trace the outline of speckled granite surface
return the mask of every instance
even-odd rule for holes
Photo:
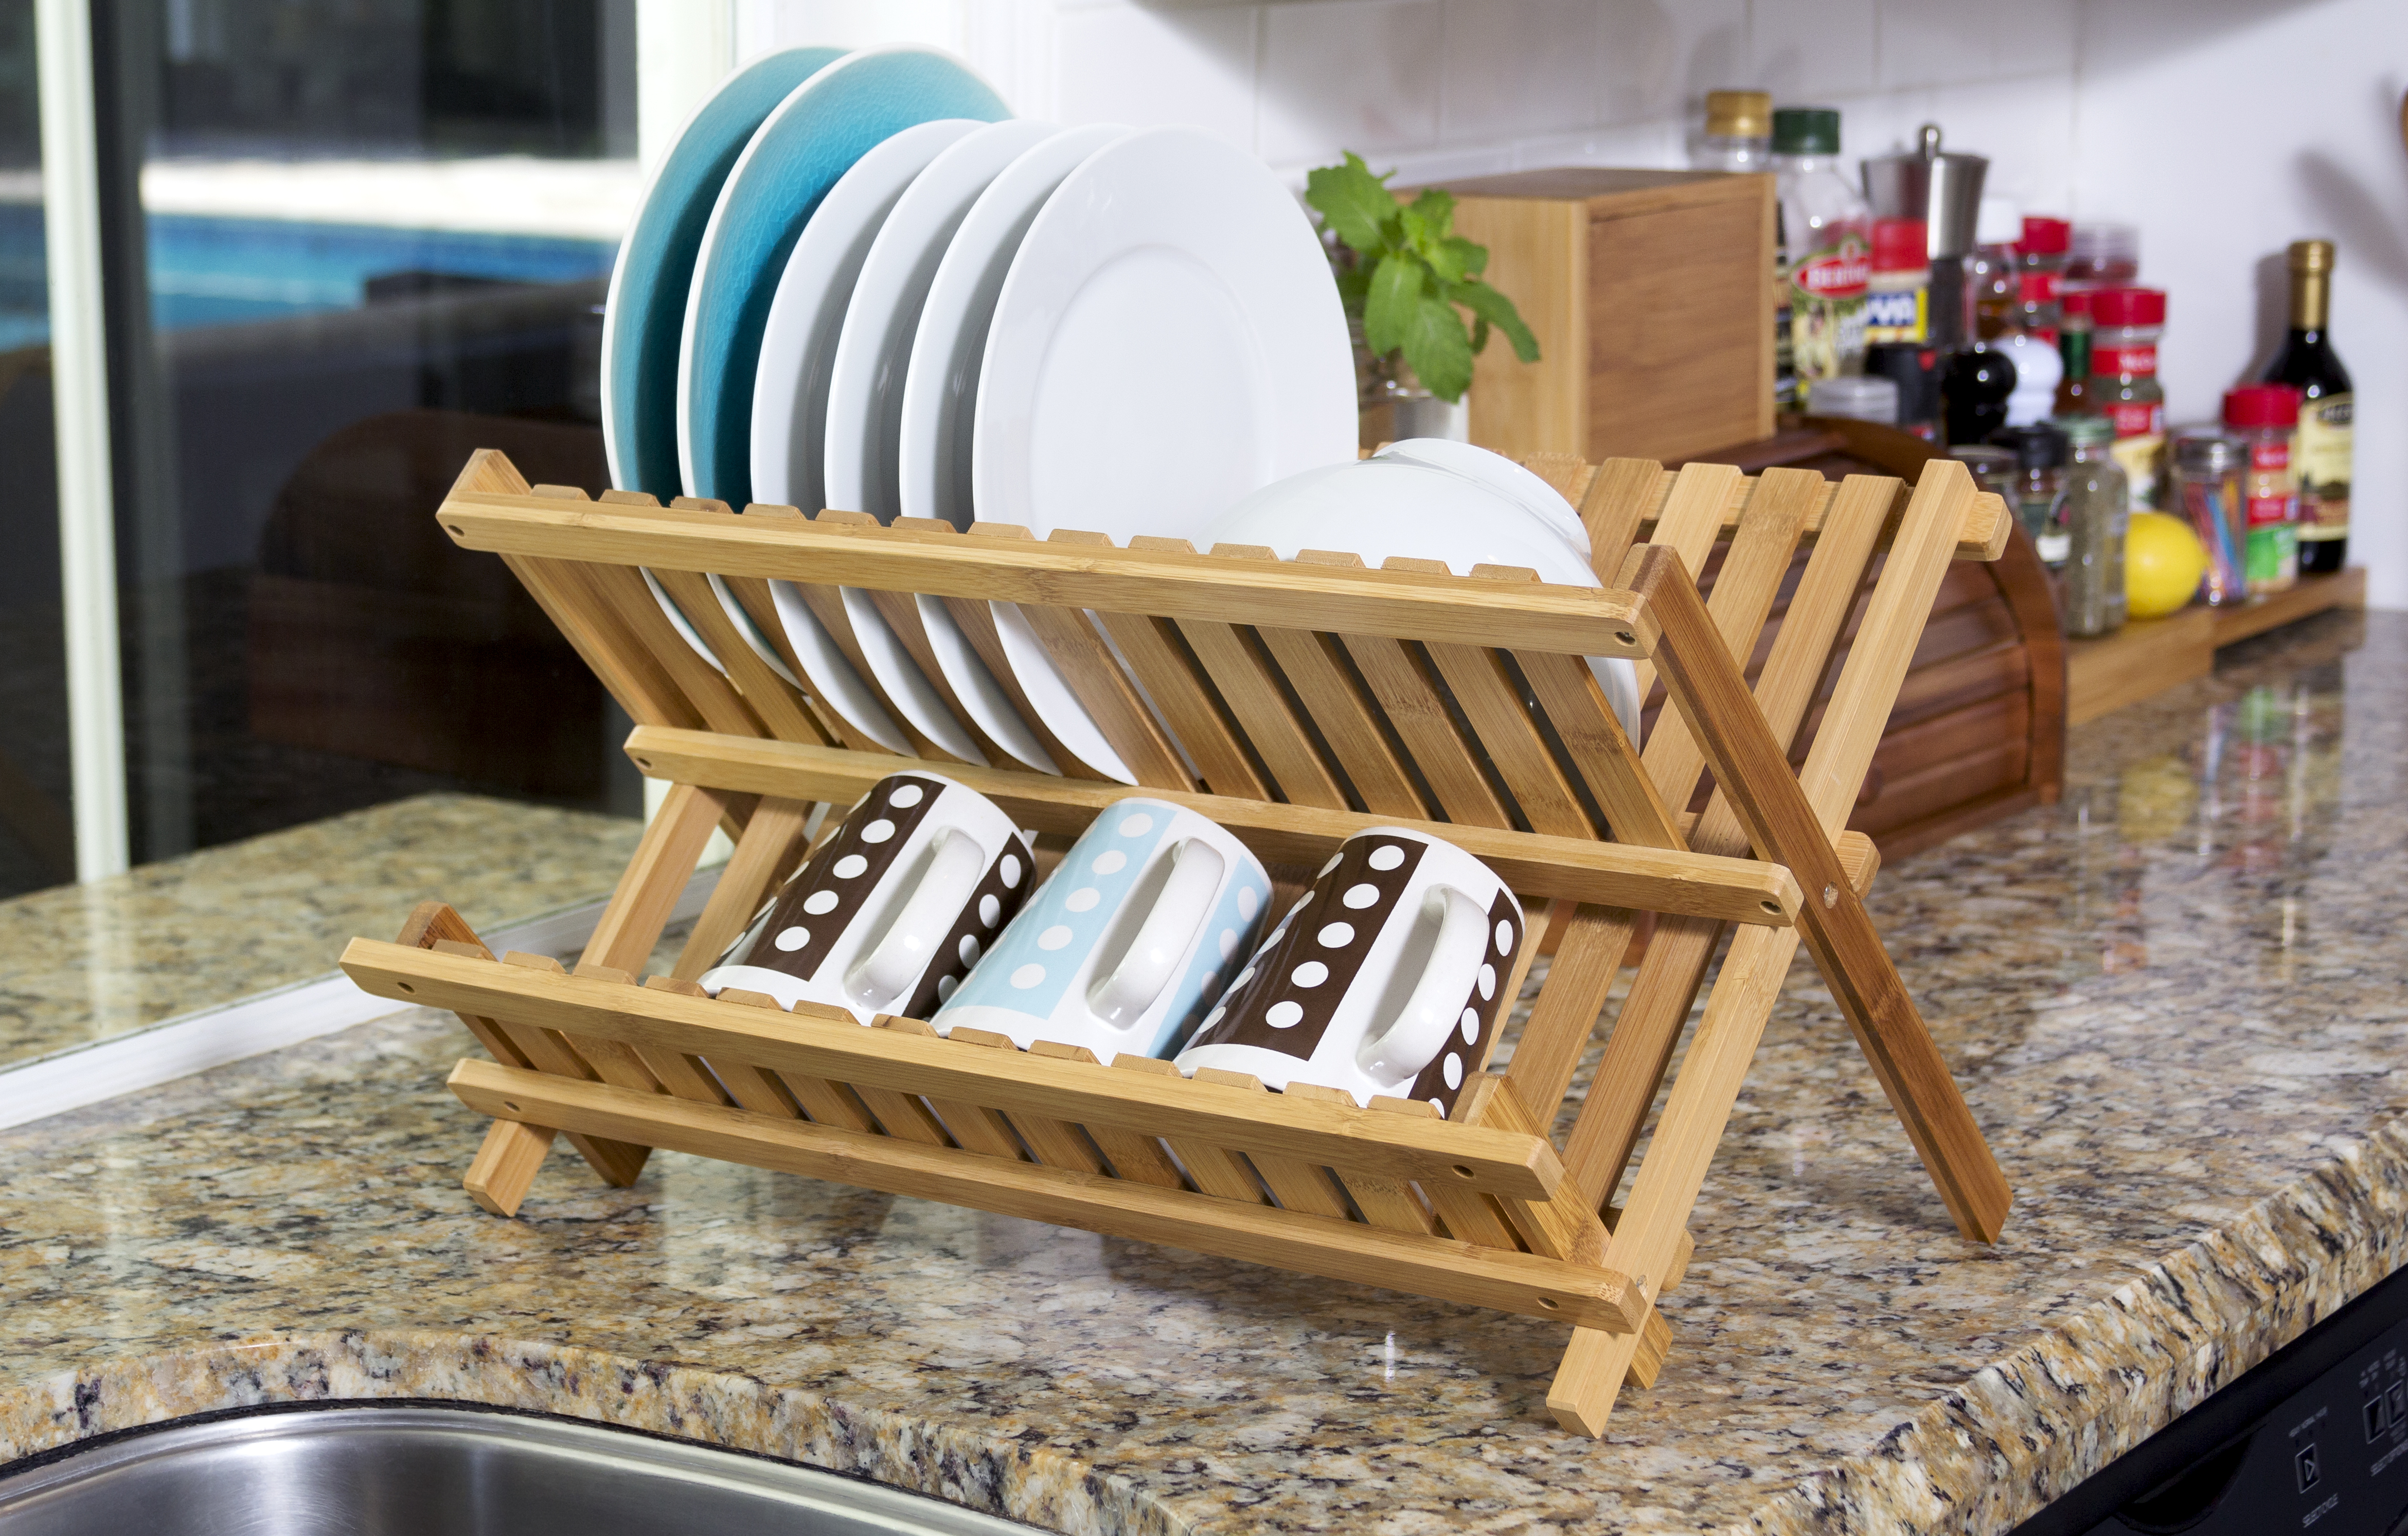
[[[1697,1213],[1698,1261],[1666,1303],[1675,1351],[1656,1389],[1625,1395],[1602,1443],[1559,1433],[1541,1410],[1561,1329],[1096,1237],[661,1154],[635,1189],[610,1192],[560,1154],[514,1223],[478,1214],[456,1186],[480,1127],[439,1086],[466,1035],[417,1012],[0,1138],[0,1457],[198,1409],[292,1398],[442,1397],[540,1408],[803,1457],[1074,1531],[1970,1531],[2004,1529],[2395,1267],[2408,1240],[2408,1125],[2397,1113],[2408,1043],[2408,616],[2322,620],[2239,655],[2218,677],[2076,733],[2068,799],[1886,871],[1872,903],[2022,1198],[1996,1251],[1958,1241],[1811,969],[1795,972]]]
[[[0,1067],[13,1065],[330,972],[343,942],[359,933],[390,938],[417,902],[439,895],[484,930],[609,895],[640,835],[638,822],[472,796],[445,794],[414,797],[150,866],[91,885],[58,887],[0,903]]]

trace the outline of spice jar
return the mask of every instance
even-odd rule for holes
[[[2015,458],[2015,489],[2010,500],[2043,563],[2053,567],[2063,565],[2070,552],[2070,538],[2065,521],[2066,466],[2070,451],[2066,435],[2053,425],[2039,423],[2007,428],[1992,435],[1991,442],[2013,452]]]
[[[2130,286],[2138,275],[2138,232],[2130,224],[2085,223],[2071,227],[2066,262],[2061,273],[2060,292]]]
[[[2066,265],[2071,225],[2066,220],[2036,216],[2025,216],[2016,248],[2018,259],[2018,320],[2023,330],[2054,345],[2057,341],[2060,280]]]
[[[2127,601],[2124,567],[2129,508],[2128,477],[2113,456],[2114,428],[2104,418],[2090,416],[2059,417],[2051,423],[2066,436],[2070,452],[2065,473],[2065,522],[2070,546],[2064,567],[2063,615],[2068,634],[2086,639],[2112,633],[2127,621]]]
[[[1876,219],[1872,225],[1870,275],[1867,285],[1866,335],[1868,346],[1887,343],[1923,343],[1928,335],[1928,308],[1931,268],[1926,222],[1919,219]]]
[[[1987,340],[2005,331],[2017,306],[2019,266],[2014,243],[2021,236],[2021,218],[2013,200],[1998,196],[1984,196],[1979,205],[1975,237],[1976,246],[1967,264],[1967,280],[1974,309],[1977,338]]]
[[[2245,472],[2243,564],[2248,591],[2255,594],[2283,591],[2296,584],[2298,578],[2298,490],[2293,452],[2300,411],[2300,392],[2286,384],[2254,384],[2227,391],[2222,415],[2227,431],[2245,446],[2248,460]]]
[[[2095,290],[2088,298],[2093,324],[2091,358],[2090,409],[2113,423],[2116,434],[2115,454],[2129,478],[2135,506],[2155,504],[2157,466],[2164,441],[2164,392],[2157,376],[2157,346],[2166,319],[2166,294],[2143,287]]]
[[[2180,433],[2172,442],[2169,504],[2188,519],[2209,559],[2201,589],[2209,604],[2227,607],[2246,600],[2247,591],[2243,561],[2247,451],[2240,441],[2213,427],[2198,427]]]

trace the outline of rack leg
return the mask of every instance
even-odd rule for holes
[[[494,1121],[462,1184],[477,1204],[492,1213],[506,1217],[514,1215],[557,1134],[554,1130],[505,1120]]]

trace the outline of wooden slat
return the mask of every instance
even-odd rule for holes
[[[1067,777],[1101,782],[1102,775],[1069,752],[1031,702],[1003,650],[991,604],[985,601],[948,596],[940,599],[1024,725],[1032,731],[1056,767]]]
[[[1349,803],[1340,783],[1324,760],[1309,728],[1290,704],[1276,666],[1257,637],[1234,625],[1198,620],[1182,620],[1177,627],[1285,798],[1297,803],[1341,809]]]
[[[1461,737],[1422,654],[1393,639],[1349,634],[1339,637],[1370,693],[1419,770],[1448,821],[1460,825],[1505,829],[1512,825],[1512,817],[1471,747]]]
[[[1829,498],[1830,485],[1818,472],[1775,467],[1763,472],[1713,583],[1709,613],[1733,657],[1750,656],[1791,565],[1807,519]],[[1648,739],[1642,760],[1663,804],[1686,807],[1704,769],[1704,758],[1685,723],[1675,710],[1661,714]],[[1882,488],[1859,487],[1859,494],[1879,495],[1885,502],[1895,496],[1895,481],[1874,481]],[[1693,563],[1684,550],[1680,555],[1693,579],[1704,569],[1702,558]]]
[[[636,644],[653,656],[682,696],[710,729],[742,735],[761,734],[764,728],[757,716],[716,668],[699,655],[674,627],[636,568],[587,563],[580,572],[592,599],[610,613]]]
[[[1635,1328],[1637,1318],[1624,1310],[1630,1287],[1619,1275],[1420,1234],[1391,1233],[1355,1224],[998,1158],[964,1158],[950,1151],[666,1098],[649,1098],[602,1084],[578,1083],[477,1060],[463,1060],[448,1081],[454,1094],[478,1113],[611,1135],[641,1130],[683,1152],[1012,1215],[1195,1249],[1335,1280],[1375,1285],[1498,1311],[1608,1329]]]
[[[804,696],[774,672],[751,647],[724,610],[705,577],[694,573],[666,571],[656,574],[663,586],[727,669],[728,675],[743,699],[773,737],[783,739],[825,745],[828,739],[806,704]]]
[[[1282,1209],[1344,1220],[1350,1218],[1346,1199],[1328,1170],[1294,1159],[1261,1153],[1251,1155],[1248,1159]],[[1259,1079],[1250,1074],[1208,1067],[1197,1069],[1196,1079],[1259,1093],[1269,1092]]]
[[[939,660],[913,595],[874,591],[867,594],[875,609],[900,640],[910,661],[934,688],[945,709],[971,739],[989,764],[999,766],[1015,765],[1018,759],[986,733],[962,701],[950,678]]]
[[[851,668],[861,687],[872,696],[915,755],[932,761],[957,762],[917,728],[896,703],[869,664],[838,586],[813,572],[808,579],[793,581],[796,595],[826,634]],[[797,527],[791,520],[764,524],[790,536],[806,538],[816,532],[878,527],[875,520],[863,513],[827,510]]]
[[[643,511],[472,494],[446,500],[438,521],[466,548],[606,562],[595,569],[642,566],[1015,602],[1031,610],[1088,609],[1241,624],[1293,624],[1300,612],[1326,631],[1476,645],[1494,638],[1501,622],[1510,621],[1521,648],[1579,654],[1637,656],[1641,646],[1626,596],[1612,591],[1550,585],[1508,594],[1468,578],[1398,570],[1349,571],[1293,561],[1271,566],[1084,543],[1057,537],[1024,542],[957,536],[939,540],[910,532],[832,524],[825,514],[799,528],[769,519],[722,519],[670,510]]]
[[[1656,651],[1669,687],[1756,846],[1797,869],[1812,893],[1799,918],[1804,940],[1962,1232],[1982,1242],[1995,1241],[2013,1196],[1828,841],[1844,823],[1942,572],[1971,480],[1962,467],[1936,461],[1926,473],[1875,591],[1871,610],[1802,778],[1791,779],[1784,755],[1715,634],[1694,588],[1661,551],[1642,552],[1636,587],[1649,598],[1647,620],[1661,637]]]
[[[1112,1172],[1119,1178],[1167,1189],[1182,1189],[1185,1185],[1159,1140],[1136,1130],[1105,1125],[1090,1125],[1083,1127],[1111,1166]],[[1096,1065],[1096,1058],[1084,1047],[1042,1041],[1033,1042],[1029,1053],[1036,1056]]]
[[[493,1120],[463,1182],[463,1186],[480,1208],[505,1218],[515,1214],[558,1133],[553,1129],[501,1119]]]
[[[632,972],[643,969],[676,904],[731,798],[725,792],[680,783],[670,785],[658,811],[650,822],[582,953],[580,960]]]
[[[1367,810],[1381,815],[1424,817],[1430,813],[1377,707],[1347,661],[1343,638],[1312,630],[1265,626],[1256,633],[1314,721],[1322,738]],[[1350,560],[1359,567],[1359,557],[1305,551],[1298,556],[1333,564]]]
[[[1279,1096],[1268,1102],[1238,1090],[1025,1054],[968,1053],[946,1042],[732,1009],[714,1001],[591,983],[354,939],[342,956],[345,972],[375,995],[686,1050],[717,1063],[722,1057],[852,1084],[977,1099],[1008,1113],[1023,1109],[1090,1127],[1107,1125],[1219,1145],[1241,1144],[1337,1169],[1458,1180],[1468,1187],[1541,1199],[1560,1183],[1559,1160],[1543,1140],[1466,1126],[1421,1126],[1396,1116]]]
[[[1067,781],[1034,774],[964,768],[946,769],[948,777],[995,799],[1022,826],[1075,836],[1098,813],[1121,799],[1142,795],[1193,807],[1230,830],[1268,865],[1319,864],[1347,837],[1374,825],[1401,825],[1448,840],[1486,863],[1518,893],[1540,897],[1564,897],[1603,905],[1720,917],[1738,922],[1784,924],[1799,900],[1797,885],[1777,865],[1599,841],[1583,832],[1562,837],[1197,795],[1186,792]],[[746,792],[850,805],[892,769],[894,760],[817,747],[640,726],[628,738],[627,752],[650,776]]]
[[[954,1141],[966,1151],[1017,1160],[1023,1156],[1018,1140],[1002,1113],[961,1098],[929,1098],[927,1102]],[[939,1038],[934,1028],[924,1021],[882,1015],[875,1021],[877,1027],[930,1039]]]
[[[1722,924],[1710,920],[1670,916],[1659,923],[1612,1030],[1566,1148],[1567,1163],[1593,1203],[1602,1203],[1619,1184],[1722,934]],[[1852,477],[1839,488],[1826,524],[1826,536],[1813,549],[1758,681],[1755,696],[1777,740],[1794,739],[1848,617],[1893,498],[1889,482],[1875,477]],[[1746,840],[1725,797],[1717,795],[1691,835],[1693,849],[1734,854],[1746,852]]]
[[[863,1132],[875,1131],[876,1124],[857,1096],[844,1084],[800,1073],[783,1073],[758,1067],[732,1055],[710,1061],[710,1065],[743,1107],[789,1118],[807,1113],[814,1122]],[[781,1012],[776,998],[748,990],[729,988],[718,994],[721,1001]],[[706,996],[697,984],[672,978],[652,977],[646,985],[679,996],[696,998]],[[845,1027],[856,1027],[848,1016],[841,1021]]]
[[[1544,983],[1505,1072],[1507,1080],[1538,1126],[1551,1126],[1575,1074],[1591,1032],[1617,976],[1634,931],[1635,916],[1629,910],[1588,904],[1577,904],[1558,944]]]
[[[1010,1117],[1010,1122],[1038,1161],[1050,1167],[1068,1168],[1100,1175],[1104,1165],[1087,1138],[1075,1127],[1040,1115],[1024,1113]],[[948,1038],[955,1041],[989,1049],[1014,1050],[1018,1049],[1009,1036],[958,1025]]]
[[[1426,647],[1476,738],[1475,748],[1491,763],[1534,830],[1569,839],[1597,835],[1567,776],[1522,703],[1519,688],[1499,653],[1483,645],[1433,644]],[[1495,582],[1502,590],[1527,590],[1531,584]],[[1388,567],[1406,563],[1391,559]]]
[[[561,1035],[591,1069],[594,1078],[638,1092],[662,1093],[666,1091],[641,1051],[628,1041],[563,1030]],[[569,974],[553,956],[509,951],[501,957],[503,964],[554,976]],[[580,965],[579,969],[587,981],[601,981],[622,986],[630,984],[626,973],[614,968]]]
[[[695,981],[713,966],[756,914],[767,898],[794,871],[800,860],[812,803],[765,797],[755,808],[676,962],[673,973],[679,980]],[[672,786],[671,795],[684,785]]]
[[[1727,520],[1744,515],[1733,511],[1734,504],[1742,510],[1755,488],[1735,467],[1691,463],[1673,474],[1653,524],[1642,524],[1642,536],[1648,542],[1670,548],[1679,554],[1686,571],[1701,574]],[[1642,658],[1635,663],[1638,694],[1642,702],[1647,697],[1656,673],[1651,662]],[[1744,523],[1733,521],[1734,531]]]
[[[1582,520],[1590,537],[1592,568],[1601,581],[1610,583],[1617,574],[1629,547],[1639,538],[1641,527],[1656,520],[1662,504],[1673,481],[1655,460],[1616,458],[1599,463],[1580,505]]]
[[[1198,1191],[1216,1198],[1247,1204],[1262,1204],[1267,1197],[1245,1161],[1221,1146],[1191,1137],[1165,1136],[1164,1141]],[[1175,1079],[1182,1075],[1170,1061],[1125,1054],[1116,1057],[1112,1064],[1114,1069]]]
[[[1252,758],[1235,723],[1207,679],[1195,668],[1173,622],[1138,614],[1102,613],[1099,620],[1198,769],[1205,788],[1214,794],[1258,799],[1270,799],[1274,788]],[[1140,539],[1151,547],[1156,540]]]

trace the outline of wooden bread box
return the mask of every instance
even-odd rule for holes
[[[1673,462],[1773,433],[1774,183],[1770,176],[1567,167],[1455,181],[1455,230],[1490,250],[1485,279],[1510,296],[1541,342],[1541,361],[1525,366],[1498,340],[1476,358],[1469,410],[1470,440],[1512,457],[1560,452],[1596,462],[1623,455]]]

